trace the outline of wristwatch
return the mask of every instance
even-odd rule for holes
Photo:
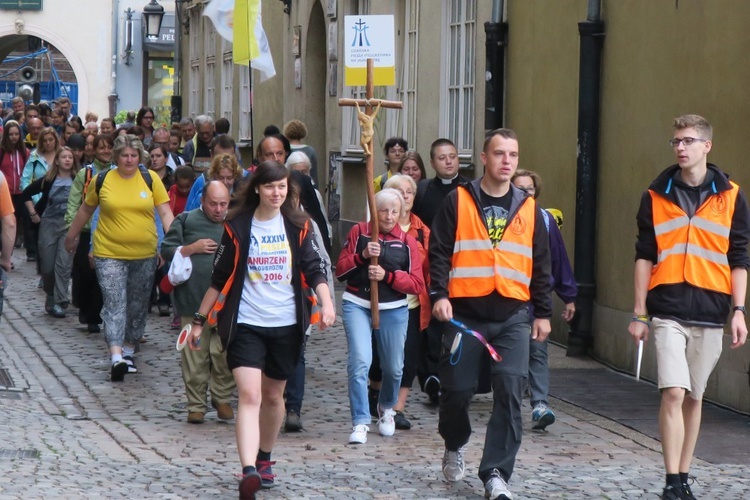
[[[733,311],[741,311],[746,317],[747,313],[747,310],[745,306],[734,306],[733,309]]]
[[[193,321],[192,319],[193,324],[199,325],[200,326],[204,326],[205,323],[207,319],[207,317],[199,312],[196,312],[193,317]]]

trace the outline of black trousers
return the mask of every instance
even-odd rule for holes
[[[90,231],[81,231],[78,246],[74,255],[72,267],[72,301],[79,309],[79,321],[83,324],[101,324],[102,320],[100,316],[103,300],[101,291],[95,270],[90,265],[88,257],[90,248],[91,236]]]

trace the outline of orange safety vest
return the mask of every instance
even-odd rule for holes
[[[727,253],[729,249],[729,235],[739,189],[737,184],[730,182],[731,189],[709,196],[691,219],[679,206],[663,196],[651,190],[653,222],[658,252],[658,262],[653,268],[648,290],[660,285],[686,282],[699,288],[727,294],[731,294],[731,270],[728,262]]]
[[[454,251],[448,285],[449,297],[484,297],[496,290],[503,297],[525,301],[530,299],[529,285],[531,281],[533,264],[533,240],[536,212],[536,204],[532,198],[526,198],[513,219],[507,223],[500,242],[494,248],[490,239],[488,229],[470,192],[465,187],[458,187],[457,192],[457,218]]]

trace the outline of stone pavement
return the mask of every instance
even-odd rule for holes
[[[46,315],[33,264],[21,263],[19,251],[15,271],[11,274],[0,335],[0,499],[35,498],[236,498],[238,465],[233,424],[219,421],[212,409],[203,425],[187,425],[178,354],[174,349],[175,331],[168,328],[169,319],[150,314],[146,342],[137,356],[138,374],[128,375],[122,384],[108,382],[109,359],[101,336],[88,334],[74,315],[60,321]],[[426,398],[415,391],[405,411],[414,425],[411,431],[398,431],[393,438],[381,438],[374,424],[366,446],[347,445],[350,424],[346,385],[346,343],[341,323],[323,333],[314,332],[308,345],[308,380],[303,412],[304,432],[280,435],[274,454],[278,487],[260,494],[258,498],[465,498],[482,496],[483,488],[476,474],[492,401],[487,395],[477,397],[472,409],[474,431],[467,454],[467,479],[455,484],[445,483],[440,468],[443,446],[437,431],[437,409],[425,405]],[[545,433],[526,432],[510,487],[516,499],[581,498],[589,499],[657,498],[663,479],[658,441],[586,409],[552,398],[558,421]],[[718,465],[698,460],[692,470],[700,482],[693,487],[699,498],[741,499],[750,497],[750,480],[740,465]],[[598,369],[602,366],[591,361],[566,359],[562,349],[551,346],[552,366]],[[525,409],[525,428],[530,429],[530,410]]]

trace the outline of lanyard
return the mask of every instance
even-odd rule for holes
[[[496,351],[493,346],[489,344],[487,340],[479,333],[471,329],[464,324],[454,319],[450,319],[450,323],[459,328],[478,339],[484,346],[488,351],[490,355],[494,361],[498,362],[503,361],[501,357]]]

